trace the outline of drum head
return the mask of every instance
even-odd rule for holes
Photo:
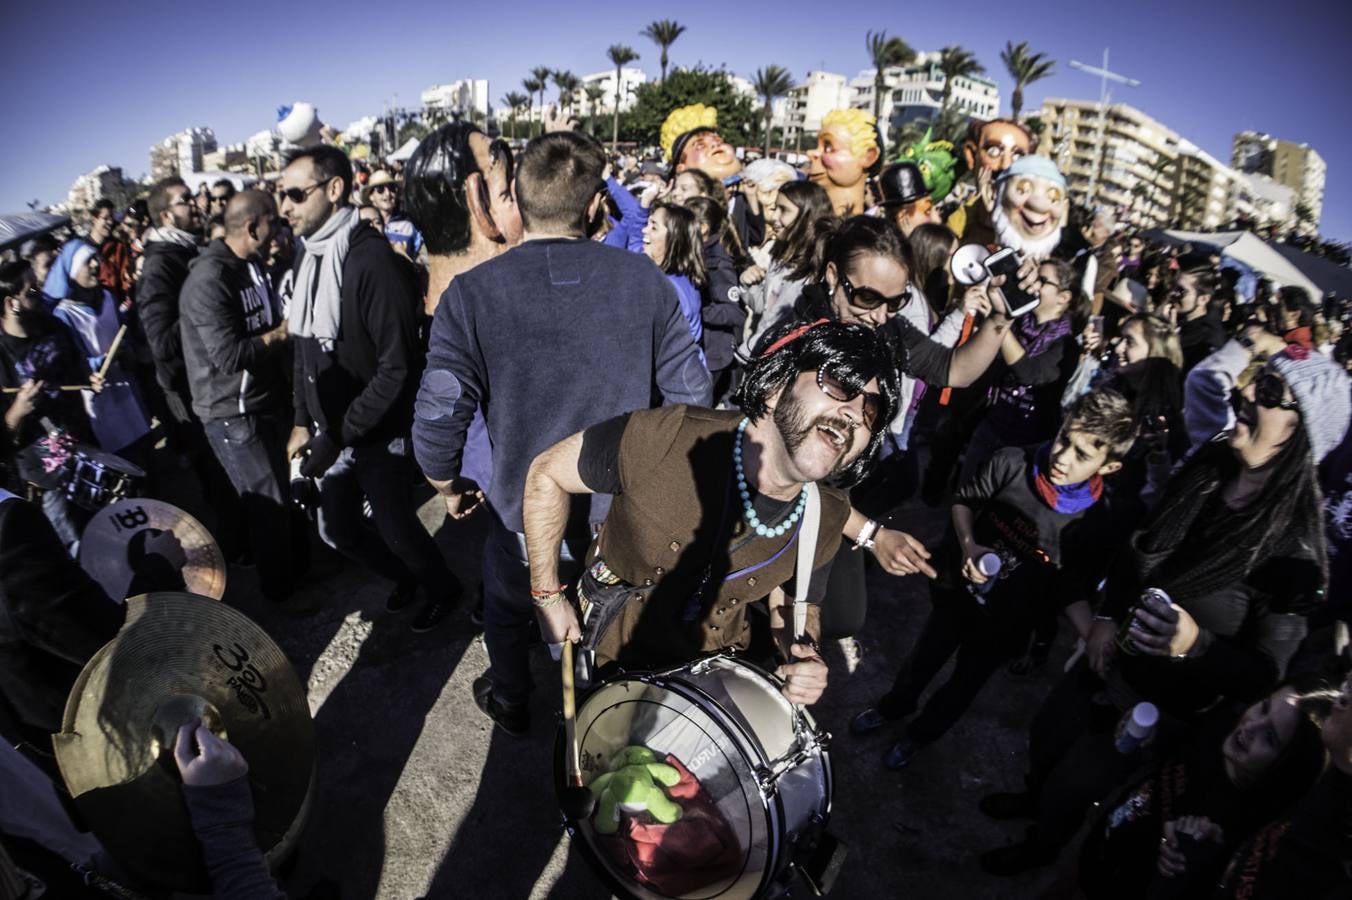
[[[680,808],[680,818],[666,825],[649,812],[619,810],[608,817],[606,803],[600,803],[590,819],[577,823],[577,834],[613,886],[636,898],[734,899],[756,897],[766,880],[777,872],[782,838],[779,818],[758,785],[757,768],[771,761],[742,708],[758,709],[753,717],[776,721],[777,688],[754,668],[724,659],[715,659],[666,674],[618,679],[595,689],[578,710],[577,731],[583,780],[589,786],[615,767],[617,754],[629,747],[650,750],[669,784],[659,789]],[[785,702],[780,709],[787,733],[791,733],[791,707]],[[770,742],[779,744],[783,734],[773,733]]]
[[[102,450],[94,446],[82,444],[78,446],[73,458],[77,471],[83,466],[106,470],[137,479],[144,479],[146,475],[145,470],[114,454]]]
[[[147,546],[149,537],[157,533],[170,531],[178,547],[164,548],[177,559],[181,547],[182,560],[180,571],[185,591],[218,600],[223,596],[226,584],[226,568],[222,552],[210,533],[197,519],[171,504],[146,498],[129,498],[117,502],[95,514],[82,534],[79,552],[79,562],[82,568],[99,583],[116,603],[127,598],[134,577],[133,556],[146,556],[155,545]]]

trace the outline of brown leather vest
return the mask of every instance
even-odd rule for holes
[[[634,586],[653,586],[651,593],[639,593],[624,607],[598,647],[598,662],[618,660],[627,667],[650,667],[685,662],[707,652],[728,648],[747,649],[750,637],[745,605],[764,599],[773,588],[793,579],[797,556],[796,531],[770,538],[748,535],[735,482],[733,451],[741,412],[678,406],[633,413],[621,444],[619,465],[623,492],[616,496],[588,561],[601,557],[613,573]],[[837,550],[850,505],[840,490],[821,487],[821,517],[814,570],[830,564]],[[768,560],[782,550],[773,562],[732,578],[728,576]]]

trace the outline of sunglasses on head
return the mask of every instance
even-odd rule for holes
[[[1278,373],[1265,369],[1258,374],[1254,381],[1256,402],[1269,409],[1298,410],[1298,403],[1294,400],[1285,400],[1286,384]]]
[[[913,295],[913,289],[909,283],[903,293],[890,297],[885,296],[873,288],[861,286],[856,287],[841,273],[839,283],[845,293],[847,302],[860,309],[872,310],[885,305],[889,312],[897,312],[911,300]]]
[[[835,374],[831,367],[823,366],[817,370],[816,378],[819,389],[828,397],[839,402],[849,403],[859,396],[863,396],[863,407],[862,412],[863,424],[871,431],[877,418],[881,405],[881,396],[876,393],[853,389]]]
[[[333,179],[326,179],[305,188],[299,188],[295,187],[286,189],[280,191],[281,196],[295,204],[299,204],[305,201],[311,193],[320,188],[326,186]]]

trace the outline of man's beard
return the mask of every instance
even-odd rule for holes
[[[827,477],[836,477],[842,473],[851,461],[849,452],[853,444],[853,431],[856,426],[841,418],[832,416],[819,416],[811,422],[807,421],[807,413],[791,384],[781,395],[772,417],[784,443],[788,454],[792,457],[814,433],[819,426],[827,426],[836,430],[845,438],[846,444],[841,449]]]
[[[1026,237],[1016,229],[1011,219],[1003,207],[1002,197],[997,197],[997,203],[991,213],[993,229],[998,243],[1003,246],[1012,248],[1039,262],[1048,258],[1061,240],[1062,230],[1059,226],[1042,238],[1030,239]]]

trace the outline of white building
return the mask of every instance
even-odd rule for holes
[[[756,90],[754,83],[749,79],[729,73],[728,78],[736,92],[753,100],[757,101],[759,96]]]
[[[940,112],[946,79],[939,67],[940,52],[919,53],[914,62],[904,67],[889,67],[883,71],[883,93],[879,117],[889,122],[892,127],[900,127],[912,121],[933,121]],[[968,116],[985,119],[998,118],[1000,106],[1000,92],[994,81],[980,76],[955,78],[949,105]],[[849,83],[851,106],[872,111],[874,107],[875,80],[876,68],[860,71]]]
[[[203,167],[203,156],[217,151],[217,142],[213,130],[204,126],[185,130],[167,137],[150,149],[150,165],[152,178],[156,180],[169,176],[201,171]]]
[[[465,79],[442,85],[436,85],[422,91],[420,100],[426,112],[438,111],[450,115],[487,117],[489,113],[489,82],[485,79]]]
[[[1232,162],[1236,169],[1246,172],[1263,174],[1292,189],[1297,195],[1297,200],[1309,209],[1311,217],[1305,228],[1307,233],[1316,233],[1322,216],[1327,168],[1320,154],[1307,144],[1282,140],[1265,133],[1246,131],[1234,135],[1232,151]]]
[[[1285,227],[1294,223],[1295,205],[1300,198],[1296,190],[1263,174],[1239,172],[1237,214],[1249,217],[1258,227],[1270,225]]]
[[[850,88],[844,75],[821,71],[811,71],[802,83],[791,89],[788,95],[783,118],[785,144],[789,142],[801,143],[804,134],[813,134],[820,130],[822,117],[831,110],[851,107]]]
[[[78,177],[74,182],[68,192],[66,208],[73,211],[91,209],[98,200],[111,196],[120,189],[124,181],[122,171],[119,167],[101,165],[93,170]]]
[[[573,105],[576,110],[587,110],[586,87],[594,85],[600,87],[604,92],[596,105],[596,112],[614,113],[615,105],[616,70],[612,68],[605,71],[585,75],[580,80],[580,88],[575,92]],[[638,88],[646,82],[646,75],[642,69],[631,67],[621,67],[619,83],[620,91],[619,108],[622,113],[630,110],[634,105]]]

